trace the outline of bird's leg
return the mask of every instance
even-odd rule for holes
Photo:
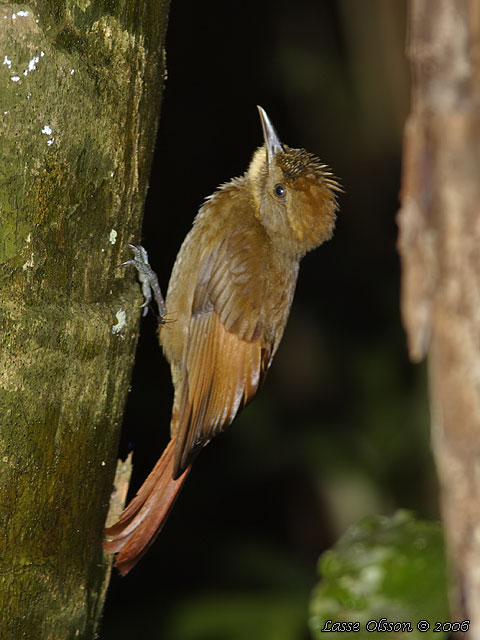
[[[134,256],[131,260],[127,261],[118,266],[133,265],[137,270],[139,279],[144,297],[144,303],[140,306],[144,308],[143,315],[145,316],[148,312],[148,307],[152,299],[152,293],[158,308],[159,314],[159,324],[164,324],[164,318],[167,312],[165,302],[159,284],[157,276],[149,264],[147,252],[143,246],[139,245],[127,244],[133,252]]]

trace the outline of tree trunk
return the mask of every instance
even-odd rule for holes
[[[412,71],[412,108],[405,130],[404,167],[399,244],[403,270],[402,310],[412,359],[420,361],[428,352],[432,440],[441,492],[441,506],[451,567],[453,616],[457,619],[471,619],[469,638],[480,638],[480,275],[480,75],[479,56],[480,2],[476,0],[409,0],[409,51]]]
[[[117,268],[129,254],[124,244],[138,239],[153,150],[164,72],[163,44],[169,0],[73,1],[44,0],[20,5],[0,4],[0,160],[0,636],[3,640],[93,638],[99,620],[110,569],[102,551],[103,528],[114,475],[117,443],[135,350],[141,299],[133,272]]]

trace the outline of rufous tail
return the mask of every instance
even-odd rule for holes
[[[105,529],[105,534],[107,538],[104,543],[105,552],[117,553],[115,565],[123,576],[127,574],[141,558],[158,535],[162,528],[178,493],[189,472],[189,466],[177,480],[172,480],[174,461],[175,439],[171,439],[158,462],[141,487],[136,495],[122,513],[118,521],[113,525]]]

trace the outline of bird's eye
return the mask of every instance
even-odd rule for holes
[[[279,184],[278,184],[274,186],[274,193],[278,198],[282,198],[285,197],[286,193],[286,189],[283,185]]]

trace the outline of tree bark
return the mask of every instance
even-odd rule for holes
[[[471,619],[469,638],[480,638],[480,390],[480,75],[479,56],[480,2],[476,0],[409,0],[409,52],[412,74],[412,107],[405,129],[402,202],[398,220],[400,229],[399,244],[403,267],[402,308],[411,357],[418,361],[428,353],[432,440],[441,493],[441,506],[451,567],[453,613],[456,619]]]
[[[153,150],[164,75],[164,41],[169,0],[122,0],[116,3],[99,0],[40,0],[26,4],[0,4],[0,159],[0,637],[4,640],[94,638],[110,571],[102,550],[103,529],[114,474],[117,444],[135,350],[141,299],[134,274],[117,268],[128,254],[124,244],[138,239]]]

